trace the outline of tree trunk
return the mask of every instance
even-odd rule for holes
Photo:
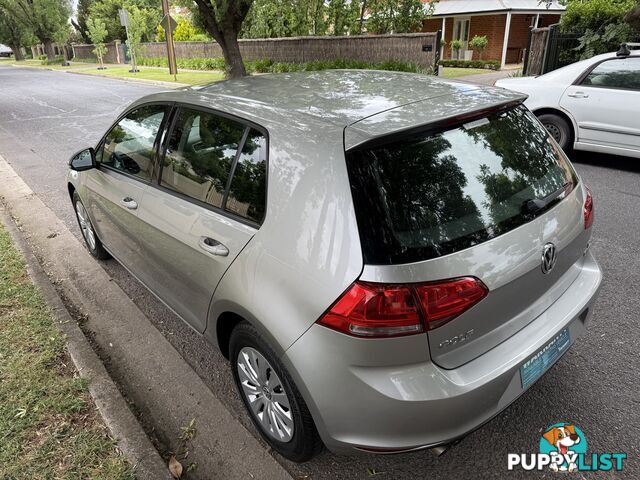
[[[55,59],[55,55],[53,46],[53,42],[50,40],[45,40],[44,42],[43,40],[45,54],[47,55],[48,60],[53,60]]]
[[[15,60],[18,61],[23,61],[24,59],[21,48],[19,45],[10,45],[10,46],[13,51]]]
[[[237,36],[237,32],[233,32],[226,30],[223,35],[222,41],[219,42],[222,48],[224,57],[227,67],[227,74],[228,78],[240,78],[247,75],[246,71],[240,51]]]

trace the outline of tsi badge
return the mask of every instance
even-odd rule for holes
[[[517,467],[527,470],[536,470],[540,471],[546,468],[556,472],[597,471],[623,471],[623,461],[628,457],[626,453],[617,452],[611,453],[595,453],[587,454],[587,441],[585,435],[577,426],[567,423],[557,423],[547,428],[540,438],[538,454],[526,454],[508,453],[508,470],[513,470]]]

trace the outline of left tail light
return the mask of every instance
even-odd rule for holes
[[[452,320],[487,296],[488,288],[480,281],[472,276],[443,281],[418,284],[396,285],[361,282],[355,282],[329,309],[316,323],[352,336],[370,338],[396,337],[417,334],[436,328]]]

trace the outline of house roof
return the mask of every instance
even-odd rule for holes
[[[501,12],[511,11],[516,12],[520,11],[546,13],[560,13],[567,9],[556,0],[551,0],[548,9],[545,1],[535,0],[440,0],[436,4],[433,16],[444,16],[468,14],[478,13]]]

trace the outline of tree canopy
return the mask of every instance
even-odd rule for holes
[[[141,41],[146,42],[155,40],[157,26],[163,18],[160,1],[154,0],[118,0],[93,0],[89,7],[89,16],[90,18],[104,22],[108,33],[105,40],[108,42],[118,39],[124,41],[126,40],[126,32],[124,27],[120,25],[118,10],[124,8],[130,11],[134,9],[137,9],[142,32],[141,37]]]
[[[71,10],[68,0],[0,0],[0,7],[7,15],[13,19],[16,25],[20,26],[23,32],[32,32],[37,39],[44,44],[45,51],[50,60],[54,58],[53,42],[61,36],[61,31],[66,30],[68,34],[68,21]]]
[[[16,60],[22,60],[23,58],[21,50],[21,47],[30,43],[33,38],[32,32],[22,25],[1,6],[0,7],[0,43],[8,45],[13,51]]]

